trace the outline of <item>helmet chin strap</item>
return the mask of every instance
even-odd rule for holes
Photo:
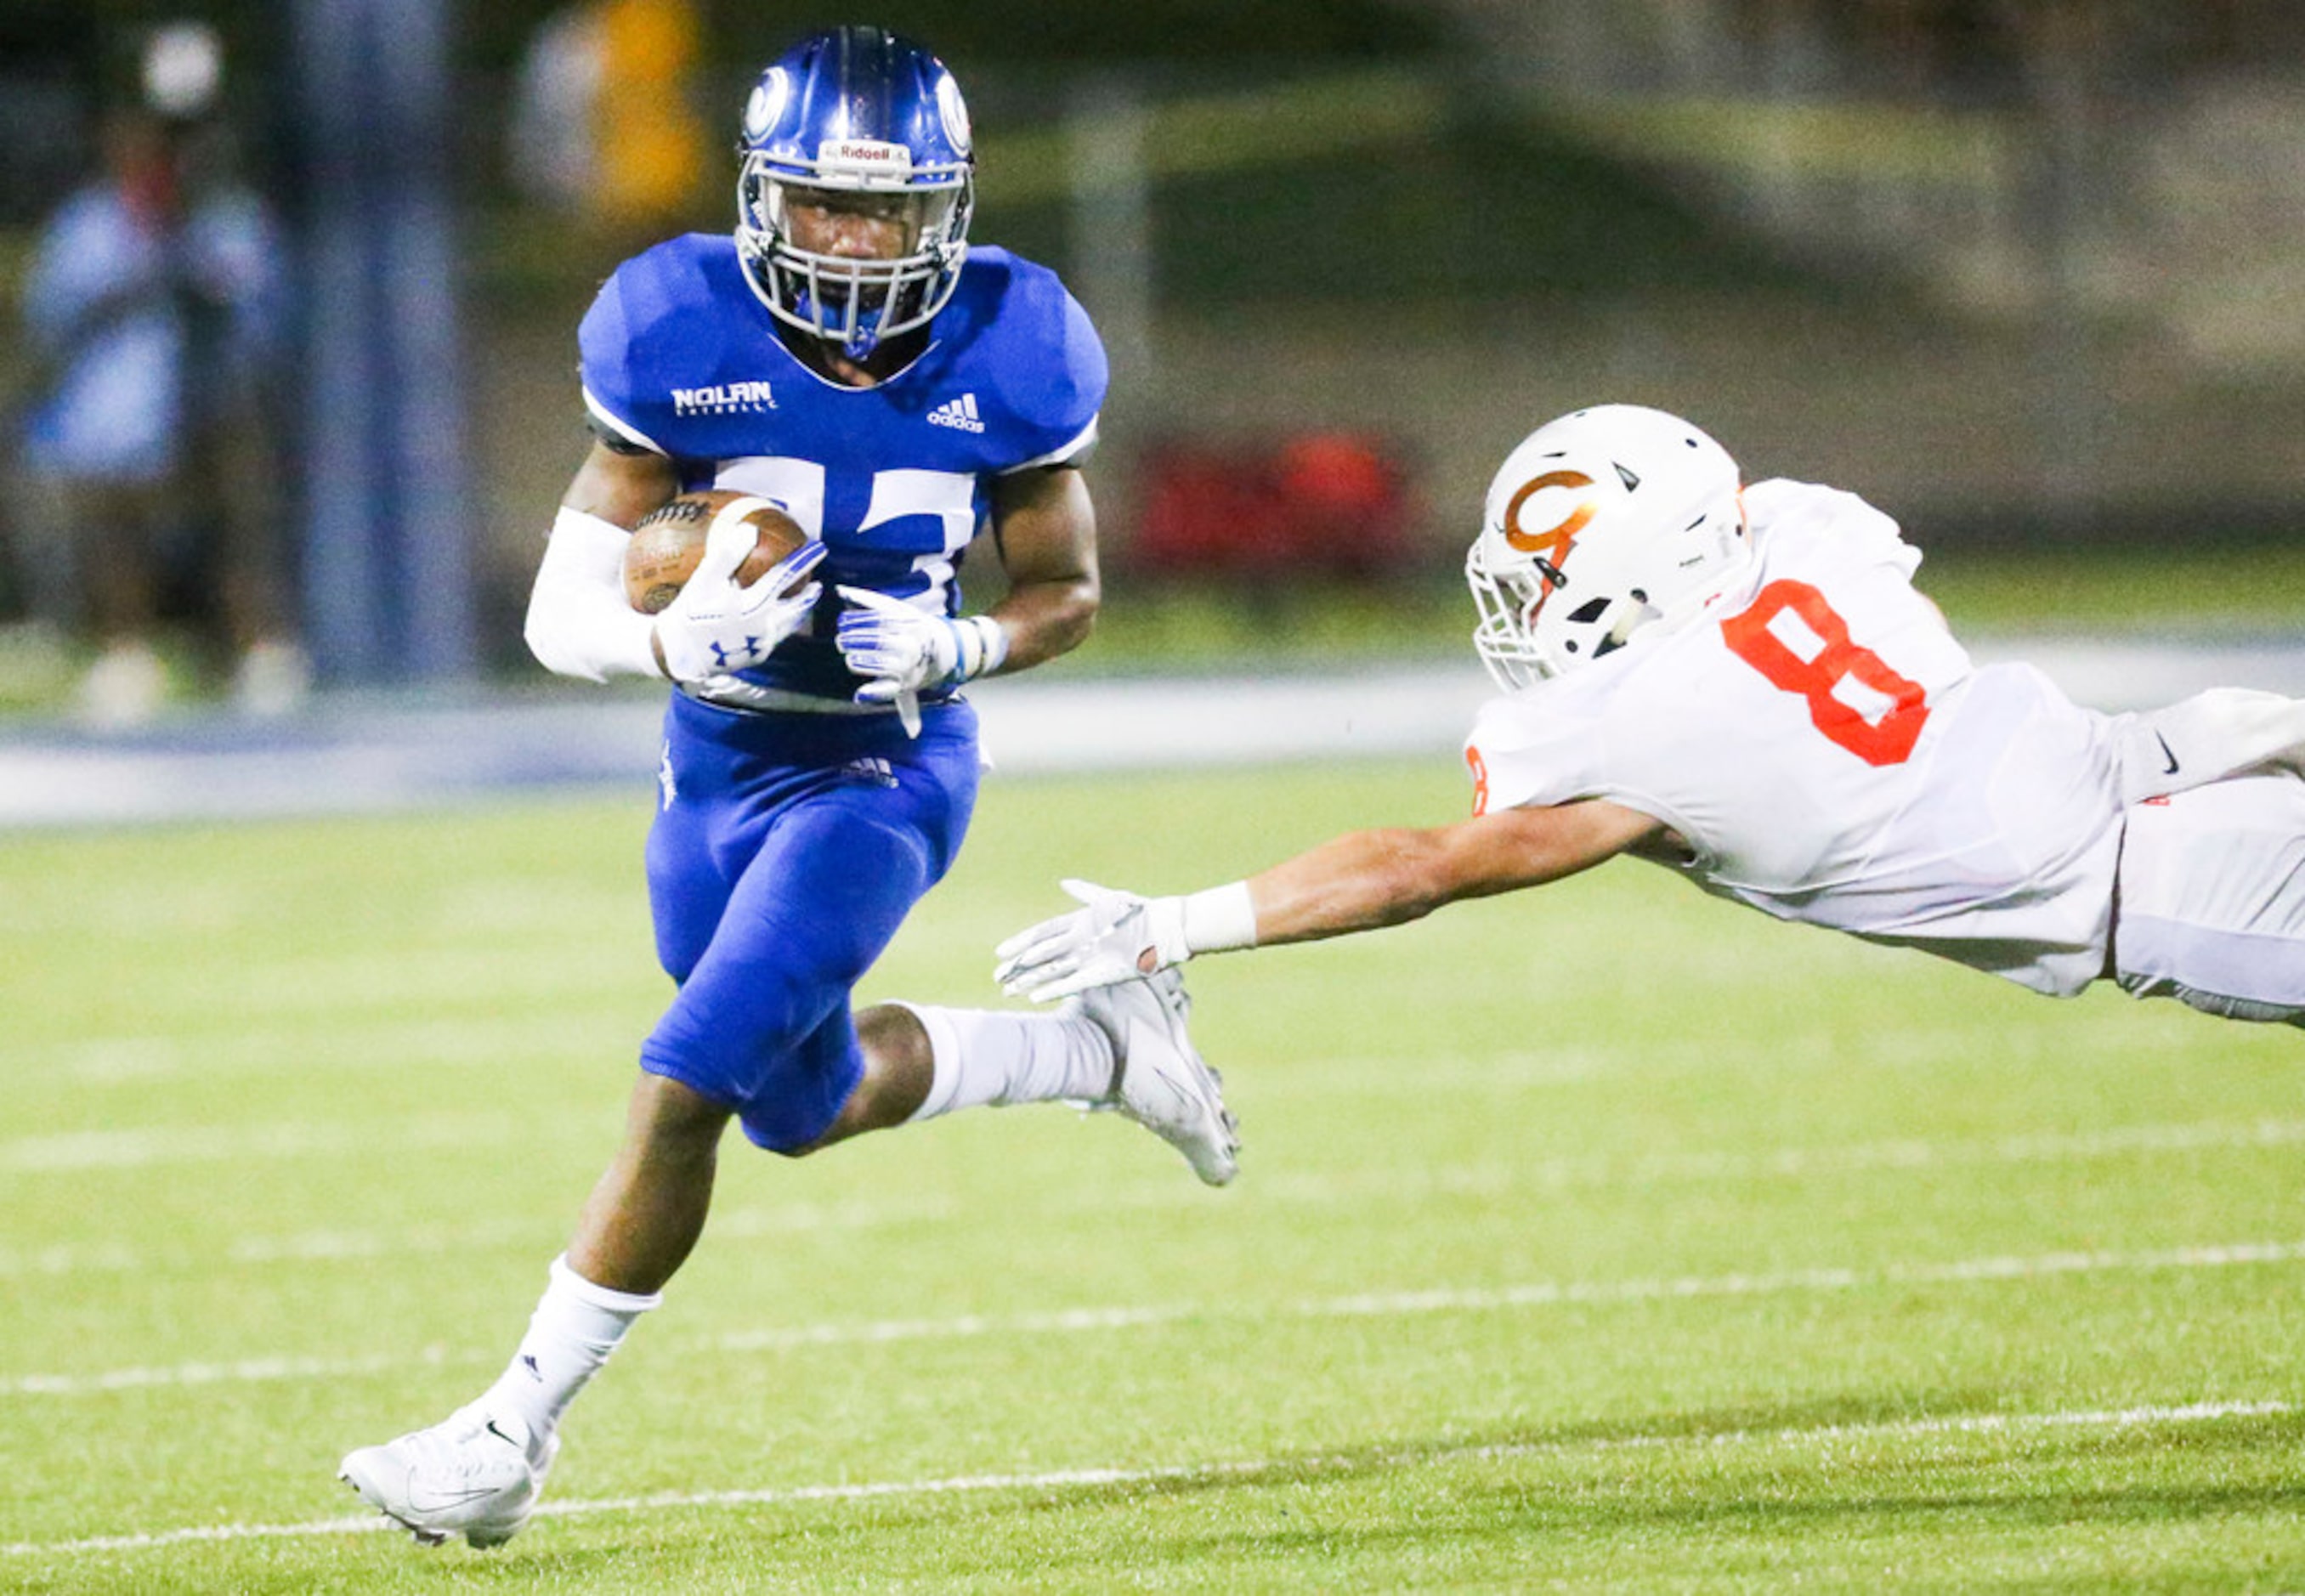
[[[1635,592],[1631,602],[1612,627],[1596,656],[1623,646],[1637,630],[1653,623],[1665,618],[1664,612],[1648,602],[1644,595]]]

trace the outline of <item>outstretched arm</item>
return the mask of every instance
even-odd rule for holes
[[[1243,881],[1185,896],[1147,899],[1071,880],[1064,887],[1086,906],[1035,926],[1001,945],[996,978],[1008,993],[1045,1000],[1172,965],[1200,953],[1321,938],[1416,920],[1448,903],[1535,886],[1581,871],[1664,831],[1655,819],[1603,799],[1549,807],[1510,810],[1435,828],[1366,830],[1345,835]]]
[[[1370,830],[1348,834],[1252,877],[1245,883],[1254,912],[1256,945],[1311,940],[1413,921],[1452,902],[1536,886],[1581,871],[1625,850],[1663,828],[1654,818],[1603,799],[1555,806],[1509,810],[1434,828]]]

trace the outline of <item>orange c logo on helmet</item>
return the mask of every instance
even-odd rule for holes
[[[1595,515],[1598,507],[1590,498],[1585,500],[1560,523],[1544,532],[1531,532],[1522,529],[1518,522],[1522,505],[1537,492],[1554,488],[1576,488],[1591,487],[1594,480],[1578,471],[1562,470],[1544,473],[1526,483],[1510,499],[1503,517],[1503,531],[1507,544],[1517,551],[1535,555],[1557,568],[1563,563],[1576,538]]]
[[[1596,514],[1597,505],[1588,497],[1556,526],[1542,533],[1533,533],[1521,529],[1518,522],[1522,505],[1535,494],[1552,488],[1576,488],[1593,487],[1593,479],[1579,471],[1563,469],[1542,474],[1523,485],[1510,499],[1502,519],[1503,534],[1509,546],[1518,551],[1535,556],[1547,573],[1544,590],[1534,609],[1541,609],[1576,539]]]

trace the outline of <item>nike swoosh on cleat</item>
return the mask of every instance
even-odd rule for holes
[[[485,1498],[496,1493],[496,1488],[476,1487],[458,1492],[443,1492],[421,1498],[413,1490],[408,1496],[408,1507],[412,1512],[421,1514],[435,1513]]]
[[[516,1448],[521,1448],[521,1444],[501,1430],[494,1420],[490,1419],[485,1425],[486,1431]]]
[[[2165,756],[2165,774],[2176,774],[2180,768],[2180,761],[2166,741],[2165,736],[2156,733],[2156,740]]]

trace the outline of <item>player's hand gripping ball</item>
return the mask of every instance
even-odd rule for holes
[[[654,611],[651,646],[659,671],[675,683],[698,683],[753,668],[808,623],[821,595],[821,584],[810,579],[829,552],[821,539],[804,537],[783,510],[755,496],[719,492],[681,496],[642,522],[632,534],[625,570],[628,597],[635,607],[648,613],[659,586],[672,596]],[[634,564],[648,562],[661,538],[665,541],[695,544],[694,553],[679,552],[661,569],[634,586]]]
[[[624,555],[623,579],[628,603],[639,613],[656,615],[667,608],[696,570],[705,553],[707,531],[718,512],[745,494],[713,488],[681,494],[642,517],[634,529]],[[737,585],[750,585],[807,541],[807,534],[790,516],[764,499],[743,521],[756,530],[759,540],[735,573]]]

